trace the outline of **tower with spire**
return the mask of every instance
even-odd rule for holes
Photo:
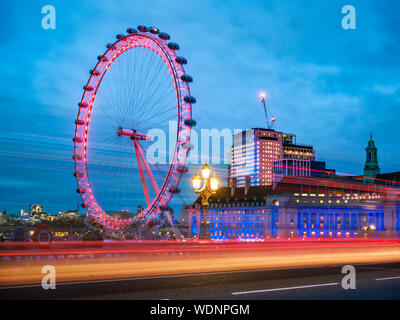
[[[364,168],[364,184],[370,184],[374,183],[374,180],[376,177],[380,172],[380,170],[377,155],[377,149],[372,138],[372,133],[370,133],[370,139],[366,148],[366,160]]]

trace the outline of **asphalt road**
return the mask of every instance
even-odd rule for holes
[[[281,269],[219,273],[128,279],[58,284],[55,290],[43,290],[41,285],[33,286],[0,288],[0,299],[128,299],[177,300],[204,300],[215,299],[228,300],[291,299],[400,299],[400,263],[393,263],[389,264],[372,264],[356,266],[356,289],[344,290],[340,284],[345,275],[341,273],[342,266],[288,269]]]

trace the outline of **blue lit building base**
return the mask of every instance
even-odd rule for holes
[[[265,239],[288,238],[391,238],[400,237],[400,203],[388,203],[381,201],[369,202],[367,206],[359,202],[343,203],[342,205],[330,203],[324,206],[319,205],[302,205],[306,200],[297,201],[296,197],[290,196],[285,198],[281,196],[278,200],[275,195],[269,202],[267,198],[265,203],[270,203],[269,207],[263,203],[242,203],[231,205],[213,203],[207,211],[207,218],[209,222],[209,231],[210,239],[218,241],[236,240],[243,241],[261,241]],[[189,224],[190,224],[188,237],[194,237],[200,234],[200,221],[203,221],[203,210],[199,208],[192,208],[187,211]]]

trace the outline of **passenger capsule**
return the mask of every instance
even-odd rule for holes
[[[73,140],[73,142],[80,143],[82,142],[82,139],[79,137],[75,137],[71,140]]]
[[[187,142],[183,144],[182,143],[182,147],[185,149],[190,150],[194,148],[193,144],[189,143],[191,142]]]
[[[173,194],[178,194],[180,193],[180,189],[176,187],[171,187],[170,189],[169,187],[169,192]]]
[[[89,85],[85,85],[83,88],[84,90],[89,91],[93,91],[93,87]]]
[[[129,28],[126,30],[128,34],[136,34],[137,32],[137,30],[133,28]]]
[[[119,34],[115,37],[119,40],[122,40],[125,36],[123,34]]]
[[[87,108],[88,106],[89,105],[85,102],[79,102],[78,105],[80,108]],[[85,90],[85,87],[84,88]]]
[[[183,57],[179,56],[176,58],[176,62],[179,64],[187,64],[187,59]]]
[[[189,83],[193,82],[193,79],[190,75],[184,74],[181,76],[181,80],[185,82]]]
[[[148,28],[146,26],[140,25],[136,28],[141,32],[148,32]]]
[[[75,121],[75,124],[78,125],[84,125],[85,123],[83,120],[79,119]]]
[[[173,209],[169,206],[161,206],[158,208],[162,211],[167,211],[171,212],[172,210],[170,209]]]
[[[196,122],[194,119],[186,119],[184,122],[186,126],[188,126],[192,127],[196,126],[197,123]]]
[[[185,102],[190,103],[196,103],[196,98],[192,96],[185,96],[184,99]]]
[[[110,43],[106,45],[107,48],[113,50],[117,49],[115,48],[117,47],[113,44],[110,44]]]
[[[159,33],[159,38],[163,40],[168,40],[170,39],[170,35],[164,32],[160,32],[162,33]]]
[[[73,155],[72,158],[74,160],[82,160],[82,157],[79,155]]]
[[[173,42],[169,42],[168,45],[169,48],[173,50],[179,50],[180,46],[179,48],[179,45]]]
[[[183,165],[178,165],[177,167],[177,171],[180,173],[187,173],[188,171],[188,167],[187,167]]]
[[[101,74],[100,73],[99,71],[95,69],[91,69],[90,72],[90,74],[97,76]]]
[[[152,27],[154,26],[150,27],[149,28],[149,32],[153,34],[158,34],[159,33],[159,29],[156,27]]]
[[[103,62],[108,61],[107,57],[103,56],[98,56],[97,58],[98,60]]]

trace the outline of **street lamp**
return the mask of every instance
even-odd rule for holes
[[[219,188],[219,181],[216,177],[215,172],[210,179],[211,173],[211,169],[206,163],[201,169],[201,173],[202,177],[200,177],[196,169],[196,174],[192,178],[192,184],[194,191],[198,194],[200,194],[201,204],[203,208],[203,226],[201,234],[201,238],[208,238],[208,232],[207,223],[208,225],[207,216],[207,208],[209,204],[208,200],[213,193],[214,195]]]

